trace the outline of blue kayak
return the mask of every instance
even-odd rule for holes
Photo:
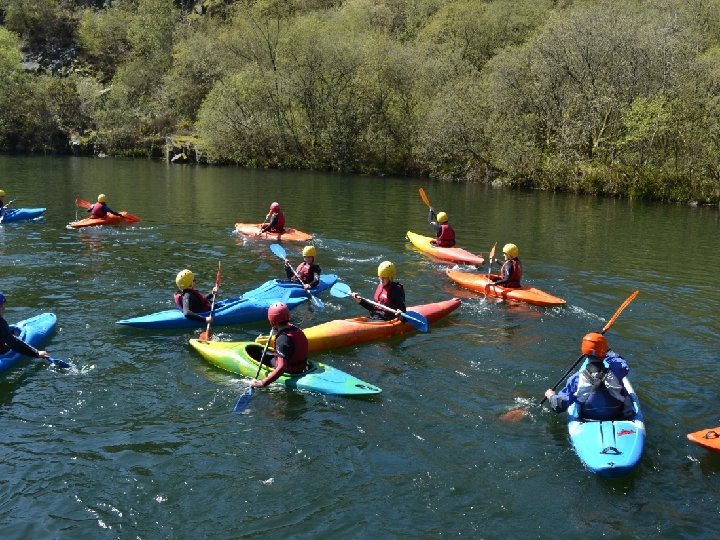
[[[10,325],[11,331],[16,328],[20,330],[18,337],[35,348],[39,348],[44,343],[56,326],[57,319],[54,313],[44,313],[22,321],[14,325]],[[23,359],[27,357],[11,350],[4,354],[0,355],[0,372],[7,371]]]
[[[627,377],[623,381],[625,388],[632,399],[635,411],[634,418],[627,420],[601,421],[584,419],[579,416],[579,408],[577,403],[573,403],[568,409],[568,427],[570,439],[577,454],[584,465],[592,472],[605,477],[614,478],[626,475],[636,467],[643,453],[645,440],[645,427],[643,417],[638,399]],[[585,362],[580,369],[585,369]]]
[[[5,208],[2,223],[24,220],[31,220],[40,217],[46,210],[46,208]]]
[[[215,305],[213,326],[222,325],[241,324],[265,319],[270,305],[275,302],[285,302],[291,310],[309,299],[307,292],[298,284],[287,280],[276,280],[269,281],[239,297],[218,301]],[[180,310],[175,308],[139,317],[119,320],[117,324],[140,328],[153,329],[175,329],[204,327],[206,323],[185,318]],[[337,276],[333,274],[323,274],[317,287],[311,290],[312,294],[317,294],[330,288],[337,280]],[[198,314],[204,316],[209,315],[210,311]]]

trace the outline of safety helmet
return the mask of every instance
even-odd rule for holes
[[[6,195],[4,190],[0,189],[0,197],[4,197]]]
[[[107,199],[105,194],[102,194],[102,193],[98,195],[97,200],[100,203],[105,203]]]
[[[280,211],[280,204],[277,202],[272,202],[270,206],[270,211]]]
[[[588,356],[593,356],[601,359],[605,357],[609,348],[607,341],[603,335],[597,332],[593,332],[585,335],[582,340],[581,347],[582,354]]]
[[[191,288],[195,279],[192,271],[188,269],[184,269],[178,273],[175,280],[177,287],[181,290],[183,290]]]
[[[515,244],[509,243],[503,247],[503,253],[507,254],[509,258],[514,258],[518,256],[519,252],[518,248]]]
[[[377,272],[379,278],[387,278],[391,280],[395,280],[396,272],[395,266],[392,262],[388,261],[384,261],[379,264]]]
[[[316,248],[311,245],[303,247],[302,256],[304,257],[309,256],[315,258],[316,256]]]
[[[6,300],[6,299],[3,293],[1,291],[0,293],[0,305],[1,305],[5,304]]]
[[[287,305],[283,303],[278,302],[270,305],[268,309],[268,320],[272,326],[279,326],[283,324],[288,323],[290,319],[290,313]]]
[[[437,215],[437,219],[438,223],[444,223],[448,222],[448,218],[449,220],[447,213],[443,212],[439,212]]]

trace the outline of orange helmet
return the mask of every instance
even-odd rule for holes
[[[581,347],[582,354],[588,356],[593,356],[601,359],[605,357],[609,349],[608,342],[602,334],[596,332],[592,332],[585,335],[582,340]]]
[[[278,302],[272,304],[268,309],[268,320],[272,326],[278,326],[285,323],[289,322],[290,318],[290,313],[287,305],[283,303]]]

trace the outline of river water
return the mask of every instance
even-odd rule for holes
[[[424,180],[182,166],[140,160],[0,157],[0,186],[18,207],[48,207],[45,219],[0,225],[0,288],[8,298],[5,317],[11,322],[48,310],[58,314],[58,329],[44,348],[77,366],[73,372],[57,371],[44,362],[28,360],[0,378],[0,538],[144,539],[241,538],[581,538],[718,538],[714,523],[720,511],[720,458],[688,443],[685,433],[720,425],[718,390],[720,217],[717,207],[690,207],[533,192],[504,191],[482,185],[440,184]],[[269,389],[257,393],[245,415],[229,412],[247,382],[210,366],[186,345],[199,331],[151,331],[123,328],[114,321],[170,307],[176,272],[189,266],[203,291],[211,289],[219,259],[223,266],[222,296],[236,296],[284,272],[264,241],[246,242],[232,233],[234,222],[259,222],[273,199],[282,203],[290,225],[315,234],[319,264],[355,289],[371,296],[378,262],[394,260],[411,305],[457,296],[464,301],[459,310],[424,333],[319,354],[315,357],[384,389],[380,397],[351,399]],[[640,293],[606,334],[613,348],[625,356],[646,417],[647,445],[640,467],[623,479],[605,480],[585,470],[568,444],[565,416],[535,407],[517,423],[502,420],[508,410],[537,402],[578,357],[580,337],[600,328],[636,288]],[[526,283],[567,299],[566,308],[548,309],[494,302],[458,287],[443,275],[444,266],[422,256],[404,239],[407,230],[430,234],[418,188],[424,187],[432,204],[449,214],[462,247],[486,255],[495,242],[518,244]],[[138,215],[143,221],[127,227],[72,230],[65,226],[79,215],[74,198],[93,200],[102,191],[111,207]],[[352,301],[324,295],[324,312],[302,305],[292,313],[301,327],[364,313]],[[268,328],[264,323],[216,328],[218,340],[252,340]],[[298,263],[301,246],[285,243],[291,260]]]

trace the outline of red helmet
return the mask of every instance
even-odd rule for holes
[[[280,206],[278,202],[272,202],[270,206],[270,211],[280,211]]]
[[[288,308],[286,304],[282,303],[273,303],[268,310],[268,320],[272,326],[278,326],[289,322],[290,318],[290,313]]]
[[[582,340],[581,347],[582,354],[588,356],[594,356],[601,359],[605,357],[609,349],[607,341],[603,335],[599,333],[593,332],[585,335]]]

